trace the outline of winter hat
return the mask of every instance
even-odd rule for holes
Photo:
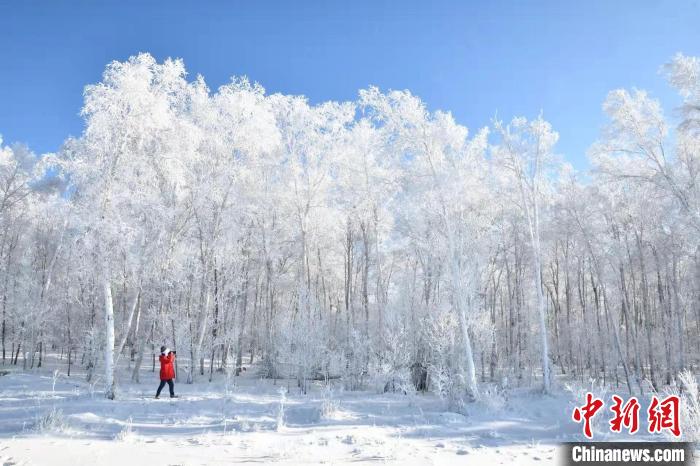
[[[164,354],[165,353],[167,348],[165,347],[167,346],[161,346],[160,351],[160,352]]]

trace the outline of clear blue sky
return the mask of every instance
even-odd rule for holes
[[[247,75],[270,91],[305,95],[312,101],[355,99],[357,90],[373,84],[385,89],[408,89],[425,100],[431,109],[449,110],[472,131],[488,123],[495,114],[506,120],[515,115],[536,116],[541,109],[561,135],[558,151],[579,168],[586,168],[585,152],[604,122],[600,106],[608,90],[620,87],[640,87],[663,99],[669,111],[679,102],[657,71],[677,51],[700,56],[700,5],[698,0],[664,1],[639,0],[535,1],[294,1],[58,1],[0,0],[0,131],[6,142],[24,142],[37,152],[55,151],[68,135],[79,135],[83,126],[79,114],[84,84],[98,82],[105,65],[112,60],[122,60],[144,50],[158,58],[182,57],[191,76],[202,73],[213,90],[234,75]]]

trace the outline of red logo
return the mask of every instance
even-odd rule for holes
[[[648,410],[648,430],[651,434],[660,432],[664,429],[668,429],[674,436],[679,437],[681,432],[679,422],[679,407],[680,401],[678,396],[672,395],[659,402],[658,398],[654,395]]]
[[[640,406],[637,399],[635,397],[631,397],[623,407],[623,399],[616,395],[612,396],[614,403],[610,410],[616,415],[610,422],[610,430],[613,432],[620,432],[623,426],[628,429],[630,434],[637,432],[639,425],[639,412]]]
[[[680,400],[678,396],[671,395],[662,400],[653,395],[647,411],[648,417],[648,433],[660,433],[664,430],[669,430],[676,438],[681,435],[679,410]],[[639,417],[640,405],[636,397],[631,397],[625,402],[620,396],[612,395],[613,405],[610,410],[614,415],[609,424],[611,432],[621,432],[624,427],[631,435],[639,430]],[[586,395],[586,402],[583,406],[575,408],[572,414],[573,420],[578,423],[584,422],[583,433],[588,439],[592,438],[591,420],[604,405],[603,400],[595,397],[589,391]]]
[[[589,392],[586,396],[587,403],[582,408],[576,407],[574,410],[572,415],[574,422],[579,422],[584,421],[584,435],[589,438],[592,438],[592,433],[590,423],[591,420],[604,404],[602,400],[593,397],[593,395]]]

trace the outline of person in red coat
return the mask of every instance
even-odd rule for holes
[[[175,376],[174,363],[177,354],[164,346],[161,346],[161,352],[159,359],[161,367],[160,370],[160,383],[155,398],[158,399],[162,390],[167,382],[169,387],[170,397],[175,398],[176,396],[174,392],[174,380]]]

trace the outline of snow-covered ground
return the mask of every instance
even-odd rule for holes
[[[153,398],[158,376],[144,368],[141,385],[126,383],[126,371],[122,374],[118,399],[114,401],[104,399],[99,383],[92,387],[79,374],[69,378],[48,368],[32,372],[12,369],[0,378],[0,464],[77,465],[180,465],[254,463],[305,464],[344,464],[370,462],[389,464],[554,464],[559,442],[581,439],[581,428],[570,420],[572,394],[562,390],[548,397],[526,389],[513,390],[501,403],[480,403],[469,406],[467,416],[447,411],[444,402],[429,394],[388,394],[373,392],[344,392],[337,387],[330,391],[317,384],[305,395],[299,394],[292,380],[260,380],[253,367],[229,384],[221,377],[210,384],[205,376],[195,384],[176,383],[176,391],[182,397],[171,402],[166,393],[158,400]]]

